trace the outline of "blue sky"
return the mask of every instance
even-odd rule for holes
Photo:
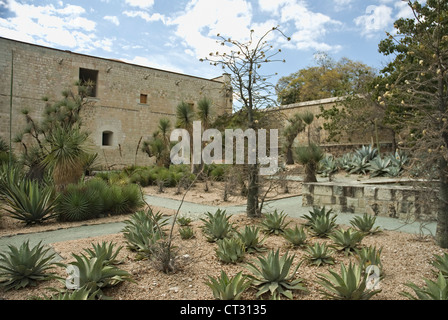
[[[337,60],[342,57],[362,62],[372,67],[379,69],[387,62],[387,58],[378,53],[378,42],[385,38],[385,32],[393,32],[394,21],[401,17],[412,17],[406,2],[399,0],[200,0],[52,0],[0,0],[0,36],[55,48],[107,58],[208,78],[218,77],[223,71],[198,60],[216,49],[216,34],[243,40],[251,29],[262,32],[278,25],[283,32],[293,39],[288,43],[277,37],[270,40],[274,47],[283,50],[279,57],[287,61],[270,66],[278,73],[278,77],[271,80],[275,84],[278,78],[314,64],[314,54],[321,50]]]

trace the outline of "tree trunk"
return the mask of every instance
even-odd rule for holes
[[[439,202],[439,208],[437,218],[436,243],[441,247],[445,249],[448,248],[448,180],[447,171],[448,167],[447,163],[445,159],[441,159],[439,165],[440,179]]]
[[[259,172],[259,164],[249,165],[249,175],[248,173],[249,181],[248,187],[247,206],[246,213],[249,218],[256,218],[261,217],[261,213],[259,210]]]
[[[304,182],[306,183],[313,182],[317,182],[316,173],[316,166],[314,163],[310,163],[305,165],[305,178]]]
[[[288,148],[287,150],[286,157],[286,164],[289,165],[293,165],[295,162],[293,157],[293,153],[292,148]]]

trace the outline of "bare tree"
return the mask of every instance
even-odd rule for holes
[[[274,62],[285,61],[274,59],[282,51],[280,49],[275,50],[268,40],[272,33],[277,32],[286,39],[290,40],[278,27],[274,27],[262,35],[260,38],[256,39],[254,30],[250,30],[249,40],[244,42],[224,37],[218,34],[219,42],[226,50],[223,52],[210,53],[209,57],[200,60],[202,61],[208,61],[213,65],[220,66],[231,74],[231,83],[234,90],[234,95],[241,104],[243,109],[247,114],[247,127],[254,130],[259,129],[258,124],[255,118],[255,111],[259,109],[269,107],[276,103],[270,96],[275,87],[267,80],[274,75],[264,75],[260,73],[263,65]],[[260,164],[258,161],[254,164],[248,164],[248,182],[247,213],[248,217],[260,217],[261,213],[259,199],[259,174]]]

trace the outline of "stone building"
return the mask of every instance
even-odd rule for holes
[[[10,102],[12,85],[12,136],[23,130],[26,123],[21,111],[26,108],[35,119],[41,117],[46,103],[41,99],[46,96],[51,103],[62,99],[62,92],[67,89],[76,90],[75,83],[80,80],[91,80],[96,84],[90,99],[93,105],[85,110],[82,116],[84,126],[90,133],[92,149],[99,154],[99,163],[108,167],[117,167],[134,164],[141,165],[150,164],[152,160],[140,151],[136,154],[139,141],[149,139],[157,127],[160,118],[169,118],[174,126],[177,105],[182,101],[195,105],[201,98],[206,97],[213,101],[215,115],[232,112],[232,92],[229,76],[225,74],[215,79],[208,79],[135,65],[116,60],[102,58],[20,42],[0,37],[0,135],[5,141],[9,141],[10,123]],[[10,78],[13,65],[13,79]]]

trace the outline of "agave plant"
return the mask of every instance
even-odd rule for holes
[[[265,250],[262,246],[265,240],[265,238],[260,239],[260,238],[259,234],[261,229],[259,227],[253,226],[246,226],[242,231],[238,232],[237,233],[239,238],[240,238],[244,245],[247,253],[252,253],[265,251]]]
[[[287,216],[284,212],[279,213],[276,209],[273,213],[268,213],[264,215],[264,218],[261,224],[265,232],[269,234],[273,234],[277,235],[282,234],[289,223],[285,221],[287,217]]]
[[[126,225],[122,231],[127,243],[127,247],[131,250],[139,253],[137,258],[146,258],[152,254],[155,243],[164,238],[164,233],[163,228],[167,223],[167,219],[164,219],[161,213],[154,214],[150,208],[146,211],[139,211],[132,215],[129,219],[124,222]]]
[[[370,166],[369,163],[369,159],[366,157],[361,157],[358,155],[357,155],[352,158],[352,162],[351,164],[352,168],[349,173],[352,174],[367,174],[368,171]]]
[[[335,262],[334,258],[331,256],[335,253],[327,245],[326,243],[319,243],[317,242],[313,244],[315,245],[308,245],[306,249],[307,255],[306,259],[312,264],[318,266],[318,267],[324,264],[328,264],[333,265]]]
[[[241,272],[231,278],[222,270],[221,272],[221,276],[217,278],[213,278],[209,276],[209,281],[205,282],[206,285],[212,289],[213,293],[215,299],[220,300],[240,300],[241,296],[251,285],[251,281],[249,277],[245,275]]]
[[[69,291],[59,292],[51,296],[48,296],[44,295],[44,299],[47,300],[60,300],[75,301],[79,301],[96,300],[96,298],[99,294],[99,290],[92,293],[85,287],[72,291]]]
[[[446,278],[444,277],[442,273],[439,273],[438,277],[436,282],[428,279],[424,279],[426,286],[422,288],[411,282],[405,285],[413,290],[416,296],[404,291],[400,293],[402,295],[412,300],[448,300],[448,287]]]
[[[303,279],[293,279],[301,263],[291,270],[295,255],[291,256],[287,253],[280,258],[278,249],[275,253],[272,249],[266,257],[262,256],[258,257],[258,261],[254,263],[248,263],[247,267],[254,275],[252,277],[254,286],[258,287],[257,298],[266,293],[269,292],[274,299],[280,298],[282,295],[292,300],[292,290],[300,290],[305,291],[306,289],[302,283]]]
[[[323,238],[328,237],[329,234],[336,228],[337,224],[336,222],[337,216],[336,214],[332,215],[332,209],[328,210],[328,212],[325,207],[320,209],[316,208],[309,212],[310,214],[303,217],[307,220],[306,225],[311,231],[315,236]]]
[[[40,281],[44,281],[57,278],[57,276],[53,273],[47,271],[52,269],[57,265],[54,261],[55,257],[55,253],[50,253],[50,248],[44,249],[44,246],[39,243],[31,249],[28,241],[22,244],[19,248],[11,245],[8,246],[10,252],[4,253],[0,253],[0,286],[6,290],[15,289],[20,289],[29,286],[35,286]]]
[[[226,238],[217,241],[218,247],[216,251],[217,256],[223,263],[230,264],[235,264],[242,261],[246,252],[244,243],[238,238],[233,237],[231,238]]]
[[[347,255],[355,252],[365,235],[362,233],[350,228],[346,230],[339,229],[341,230],[335,230],[329,237],[334,243],[334,247],[339,251],[344,251]]]
[[[229,221],[231,217],[227,215],[225,210],[218,209],[215,214],[209,213],[211,212],[206,213],[207,218],[203,218],[199,219],[205,224],[202,227],[203,231],[207,237],[207,241],[211,242],[215,242],[231,236],[234,230],[233,225]]]
[[[381,258],[382,248],[378,249],[374,246],[368,246],[370,247],[365,247],[360,249],[356,249],[355,251],[356,253],[356,257],[358,261],[360,266],[361,266],[365,269],[370,266],[376,266],[379,268],[382,275],[384,274],[383,267],[381,260]]]
[[[370,177],[377,177],[387,175],[389,172],[389,168],[391,164],[391,160],[389,159],[383,159],[382,160],[380,156],[377,156],[377,157],[371,160],[370,159],[369,165],[367,170],[370,172]]]
[[[115,286],[125,281],[133,281],[130,274],[126,271],[120,269],[112,265],[107,264],[105,255],[91,258],[84,255],[80,255],[72,254],[76,261],[72,262],[69,266],[73,266],[77,271],[77,280],[76,278],[77,289],[83,288],[92,294],[97,292],[97,297],[102,298],[107,298],[104,294],[102,290],[106,288]]]
[[[195,237],[193,228],[192,228],[189,226],[184,226],[179,228],[179,233],[181,237],[182,240],[186,240],[191,239]]]
[[[364,158],[368,161],[366,162],[373,160],[378,154],[378,149],[374,148],[374,147],[370,145],[368,146],[363,146],[359,149],[355,150],[355,154],[359,156],[359,158],[364,159]]]
[[[361,217],[357,216],[353,218],[350,222],[351,225],[357,230],[366,234],[370,234],[371,235],[376,233],[381,232],[380,227],[375,227],[376,219],[376,217],[366,213]]]
[[[285,240],[286,240],[294,246],[297,247],[302,246],[306,244],[307,236],[306,232],[304,227],[302,225],[300,228],[296,225],[294,229],[290,228],[284,230],[283,236]]]
[[[368,300],[381,291],[382,290],[371,290],[367,289],[367,274],[364,273],[362,266],[350,263],[348,267],[341,263],[340,274],[333,270],[329,270],[329,274],[318,274],[318,282],[324,289],[320,291],[323,295],[326,298],[334,300]]]
[[[448,254],[446,253],[442,256],[438,255],[434,255],[434,258],[432,262],[431,263],[438,271],[438,273],[441,273],[447,280],[448,278]]]
[[[25,222],[27,225],[32,224],[40,223],[53,218],[56,216],[55,209],[57,198],[54,194],[54,189],[50,186],[45,186],[41,185],[36,181],[25,179],[21,179],[17,182],[11,173],[4,184],[3,182],[3,199],[7,205],[4,210],[10,213],[12,218]]]
[[[327,154],[319,163],[319,164],[317,172],[323,176],[323,177],[327,177],[332,174],[337,172],[339,169],[338,163],[333,156],[328,156]]]
[[[100,244],[92,244],[92,249],[88,248],[83,250],[86,252],[88,258],[92,258],[97,257],[104,256],[104,263],[108,265],[117,265],[122,263],[122,259],[121,261],[117,259],[118,256],[123,247],[119,246],[116,250],[115,248],[116,244],[112,242],[106,243],[108,242],[103,242]]]

